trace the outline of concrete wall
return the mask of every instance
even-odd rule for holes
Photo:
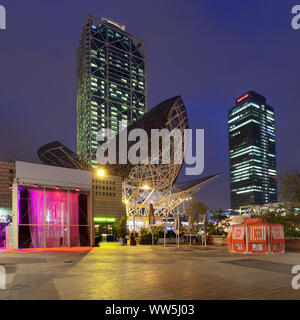
[[[286,249],[299,250],[300,250],[300,238],[286,238],[285,243],[285,245]]]
[[[224,245],[228,245],[228,243],[227,236],[223,237],[224,236],[213,235],[209,235],[208,242],[208,244],[217,245],[223,246]]]
[[[81,188],[87,190],[91,190],[92,180],[92,172],[86,170],[72,169],[32,163],[17,161],[16,164],[16,176],[19,184],[38,184],[49,186],[57,186],[65,188]]]

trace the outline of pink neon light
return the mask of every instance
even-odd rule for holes
[[[5,246],[4,247],[5,241],[4,234],[3,230],[4,231],[2,227],[0,227],[0,248],[4,248]]]
[[[10,252],[14,250],[10,248],[9,248],[0,248],[0,253],[3,252]]]
[[[28,252],[32,253],[43,252],[55,252],[59,251],[64,252],[83,252],[90,251],[93,249],[90,247],[75,247],[71,248],[67,247],[65,248],[59,247],[61,248],[39,248],[23,249],[19,249],[18,252]],[[5,251],[10,251],[5,249],[0,249],[0,252]]]

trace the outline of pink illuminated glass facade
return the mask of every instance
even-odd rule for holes
[[[19,204],[19,248],[50,248],[69,247],[90,246],[90,234],[91,228],[89,216],[88,194],[71,190],[60,190],[45,188],[19,186],[18,194]]]
[[[4,248],[5,246],[5,238],[4,229],[4,225],[0,224],[0,248]]]

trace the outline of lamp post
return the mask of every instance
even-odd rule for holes
[[[189,214],[188,223],[190,238],[190,247],[192,243],[191,239],[192,225],[192,218],[191,214]]]
[[[149,224],[152,236],[152,245],[154,245],[154,223],[155,225],[154,211],[153,204],[150,204],[149,207]]]

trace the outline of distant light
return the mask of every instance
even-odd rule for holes
[[[238,99],[237,100],[236,102],[238,103],[249,97],[249,93],[246,94]]]
[[[148,190],[150,187],[147,185],[146,184],[143,188],[143,189]]]
[[[78,188],[74,189],[78,192],[81,190]]]
[[[105,171],[102,169],[98,169],[97,174],[99,175],[97,176],[104,177],[105,175]]]
[[[9,190],[13,190],[13,188],[11,184],[9,187]]]
[[[38,188],[38,185],[36,184],[33,186],[36,188]]]
[[[124,201],[125,204],[128,204],[129,202],[126,198]]]
[[[56,190],[60,190],[60,188],[58,187],[55,188]]]
[[[104,223],[109,222],[115,222],[116,220],[116,218],[112,218],[100,217],[94,217],[94,222],[100,222]]]

